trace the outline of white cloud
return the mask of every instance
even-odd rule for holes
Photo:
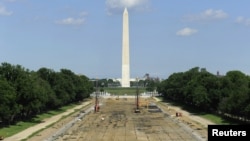
[[[208,9],[198,14],[185,16],[184,19],[185,19],[189,21],[204,21],[219,20],[224,19],[228,17],[228,14],[222,10],[221,10]]]
[[[242,16],[240,16],[236,19],[236,23],[243,24],[249,26],[250,26],[250,18],[246,18]]]
[[[79,14],[80,17],[84,17],[88,15],[88,12],[84,11]]]
[[[177,31],[176,35],[183,36],[189,36],[194,34],[199,31],[195,30],[197,29],[194,29],[186,27],[187,28],[180,29],[182,30]]]
[[[89,14],[85,11],[82,12],[80,12],[77,18],[71,17],[70,17],[63,19],[55,21],[56,24],[67,25],[73,25],[78,26],[84,24],[86,21],[85,17]]]
[[[1,15],[4,16],[8,16],[12,15],[13,12],[12,11],[8,11],[3,5],[0,5],[0,17]]]
[[[147,8],[149,0],[106,0],[106,4],[108,13],[111,14],[118,11],[120,12],[122,10],[126,7],[130,9],[143,8]]]
[[[66,18],[61,20],[57,20],[56,22],[57,24],[68,25],[81,25],[85,23],[85,19],[83,18],[76,18],[68,17],[70,18]]]
[[[245,20],[246,19],[242,16],[239,16],[236,20],[237,23],[243,23]]]

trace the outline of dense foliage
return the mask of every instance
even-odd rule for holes
[[[100,86],[102,88],[107,87],[111,80],[104,79],[97,82],[99,84],[91,82],[85,75],[77,75],[67,69],[62,69],[58,72],[47,68],[41,68],[37,71],[31,71],[19,65],[12,65],[5,62],[0,65],[0,125],[7,125],[17,121],[26,120],[42,112],[53,109],[56,109],[68,104],[80,101],[88,97],[94,90],[94,85]],[[135,84],[141,86],[146,86],[147,90],[150,91],[154,90],[157,84],[157,91],[163,95],[165,99],[169,99],[192,106],[203,111],[214,112],[233,117],[250,120],[250,77],[241,72],[236,70],[227,72],[225,76],[215,75],[206,71],[204,68],[195,67],[185,72],[180,72],[174,73],[161,82],[150,79]]]
[[[157,89],[161,93],[162,93],[165,99],[169,99],[192,106],[198,109],[206,111],[220,113],[220,114],[243,119],[250,119],[250,77],[241,72],[236,70],[227,72],[225,76],[211,74],[204,69],[200,69],[199,67],[195,67],[185,72],[174,73],[165,80],[161,82]]]
[[[6,62],[1,64],[0,69],[0,124],[10,124],[14,122],[22,120],[26,120],[33,116],[45,111],[59,108],[64,105],[80,101],[88,97],[93,90],[93,85],[86,76],[82,75],[75,75],[72,71],[65,69],[61,69],[60,72],[56,72],[50,69],[46,68],[41,68],[36,72],[26,69],[19,65],[12,65]]]

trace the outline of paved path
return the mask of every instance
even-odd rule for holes
[[[77,109],[79,109],[91,103],[92,102],[87,101],[80,105],[68,110],[67,111],[63,113],[52,117],[44,120],[44,122],[31,127],[10,137],[4,139],[4,141],[19,141],[26,138],[36,132],[56,122],[62,118],[64,116],[68,115],[73,112]]]

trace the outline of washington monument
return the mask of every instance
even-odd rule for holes
[[[123,22],[122,39],[122,75],[121,86],[124,87],[130,87],[130,62],[129,57],[130,59],[129,54],[129,21],[127,8],[125,8],[123,14]]]

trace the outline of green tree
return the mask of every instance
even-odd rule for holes
[[[78,76],[77,75],[76,80],[77,80],[75,84],[76,92],[76,101],[81,101],[86,98],[90,96],[90,92],[91,93],[94,91],[93,86],[93,85],[86,76],[82,75]]]
[[[16,101],[16,93],[14,88],[5,80],[2,80],[0,77],[0,122],[1,120],[3,124],[9,124],[14,121],[15,116],[19,113],[19,109],[18,104],[14,101]]]
[[[249,98],[249,82],[246,76],[246,75],[239,71],[229,71],[226,75],[224,79],[227,80],[223,82],[225,82],[227,87],[225,87],[223,92],[225,97],[222,100],[219,106],[219,110],[225,113],[228,113],[234,115],[243,116],[245,115],[244,110],[247,106],[248,105],[247,101]]]
[[[193,98],[193,102],[195,106],[205,110],[208,110],[209,106],[210,99],[209,101],[207,90],[204,86],[200,85],[194,88]]]
[[[61,99],[58,98],[55,92],[55,88],[57,84],[57,77],[58,77],[56,72],[54,70],[46,68],[41,68],[36,72],[39,77],[48,83],[49,84],[44,85],[45,89],[46,88],[48,95],[47,109],[54,109],[59,107],[63,104],[62,103]]]

